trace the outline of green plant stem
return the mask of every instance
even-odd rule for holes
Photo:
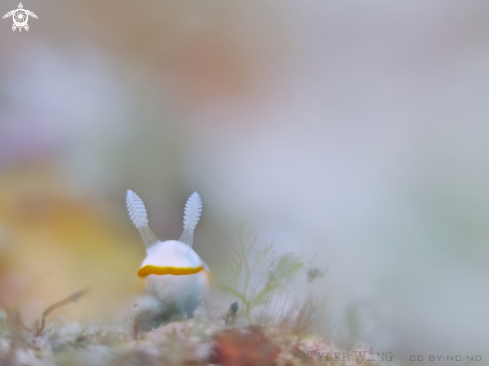
[[[260,303],[261,299],[270,292],[273,288],[273,286],[267,283],[262,290],[258,293],[256,297],[252,298],[254,299],[250,301],[250,308],[253,308],[256,304]]]
[[[248,263],[247,257],[244,248],[243,240],[242,235],[242,230],[240,230],[239,241],[239,245],[242,257],[243,257],[243,262],[245,270],[245,280],[244,282],[242,294],[246,295],[248,290],[249,282],[251,274]],[[248,309],[248,305],[246,305],[247,307]]]
[[[227,291],[231,293],[237,297],[242,300],[243,304],[246,306],[247,309],[249,306],[249,302],[244,295],[238,292],[232,288],[227,286],[218,285],[218,289],[219,288],[222,290]]]

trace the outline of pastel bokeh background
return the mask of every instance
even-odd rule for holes
[[[196,232],[195,247],[212,269],[227,263],[236,239],[236,229],[241,219],[256,225],[261,246],[273,242],[278,252],[293,251],[307,258],[317,254],[315,265],[329,270],[326,277],[296,291],[328,296],[328,332],[339,336],[354,327],[357,336],[384,352],[391,351],[407,364],[408,354],[481,355],[487,360],[489,285],[489,3],[482,1],[335,1],[186,1],[59,1],[39,0],[22,3],[40,18],[29,20],[30,31],[11,32],[12,19],[0,21],[0,307],[19,306],[28,319],[34,319],[46,306],[86,286],[92,292],[76,305],[64,307],[62,314],[73,319],[104,319],[125,309],[141,289],[135,273],[145,253],[141,241],[126,215],[124,199],[128,187],[138,193],[147,205],[151,227],[162,240],[180,237],[183,206],[190,192],[198,190],[204,200],[204,216]],[[19,4],[9,0],[1,2],[2,15]]]

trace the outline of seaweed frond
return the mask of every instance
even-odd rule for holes
[[[231,264],[229,267],[229,279],[227,283],[217,283],[216,286],[220,289],[232,294],[241,300],[243,305],[242,313],[246,316],[249,316],[254,307],[263,303],[275,290],[289,282],[297,272],[303,265],[293,253],[287,253],[272,259],[268,258],[272,248],[273,244],[266,246],[262,249],[254,250],[257,239],[254,226],[245,231],[245,224],[241,223],[238,229],[238,248],[233,250],[235,255],[231,260]],[[260,264],[268,266],[268,272],[253,291],[249,291],[250,281],[257,268]]]

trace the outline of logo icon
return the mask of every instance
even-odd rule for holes
[[[5,15],[4,14],[3,19],[7,18],[11,16],[13,17],[13,23],[12,30],[14,31],[18,28],[20,33],[22,28],[24,28],[27,32],[29,29],[28,22],[29,16],[36,18],[38,18],[33,12],[23,9],[23,7],[22,3],[19,3],[18,8],[9,12]]]

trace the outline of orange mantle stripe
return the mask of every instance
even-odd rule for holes
[[[188,275],[197,273],[203,270],[204,268],[203,266],[193,267],[173,267],[169,266],[165,267],[157,266],[147,265],[141,268],[140,268],[138,272],[138,276],[145,277],[152,274],[157,275],[163,275],[167,274],[176,275]]]

